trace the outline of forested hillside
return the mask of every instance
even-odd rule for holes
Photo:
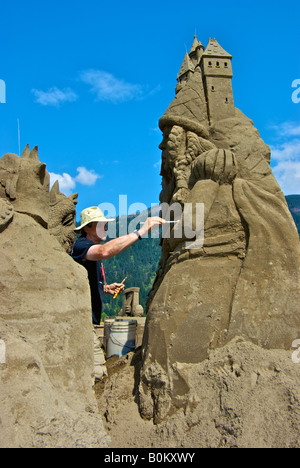
[[[296,224],[299,233],[300,235],[300,195],[291,195],[286,197],[287,202],[292,215]]]
[[[148,294],[152,286],[158,266],[161,250],[158,244],[158,239],[143,239],[143,241],[137,243],[117,256],[105,261],[104,264],[106,275],[106,279],[108,284],[116,282],[120,283],[129,272],[129,275],[125,283],[125,288],[136,287],[140,287],[140,304],[145,308]],[[122,307],[123,295],[121,294],[114,300],[110,295],[105,295],[104,308],[104,312],[108,315],[117,315]]]
[[[150,237],[138,242],[117,256],[105,261],[104,265],[107,283],[121,282],[125,277],[129,273],[125,283],[125,288],[136,287],[140,287],[140,303],[145,310],[148,294],[153,284],[161,253],[161,248],[159,245],[159,238],[150,238]],[[123,296],[121,293],[115,300],[109,295],[105,295],[104,308],[104,313],[109,316],[114,315],[118,315],[123,303]],[[126,230],[124,227],[124,223],[130,224],[136,216],[129,216],[128,218],[122,217],[117,220],[117,236]],[[128,232],[133,232],[129,227]],[[158,237],[159,233],[157,230],[156,234]],[[146,214],[143,219],[146,219]]]

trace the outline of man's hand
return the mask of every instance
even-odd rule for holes
[[[104,292],[114,296],[114,295],[118,292],[119,288],[121,293],[124,289],[124,284],[120,283],[112,283],[112,284],[104,286]]]
[[[149,217],[145,222],[142,227],[138,231],[141,236],[145,235],[152,231],[154,229],[164,224],[165,224],[166,221],[163,219],[159,217]]]

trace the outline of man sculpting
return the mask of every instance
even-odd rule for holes
[[[88,275],[91,293],[92,316],[92,320],[94,327],[94,346],[95,368],[95,379],[98,380],[102,378],[106,372],[104,356],[96,334],[95,327],[100,324],[102,311],[102,306],[104,293],[114,295],[118,290],[123,291],[124,285],[119,283],[105,284],[105,275],[102,260],[108,259],[120,253],[134,244],[153,229],[163,224],[165,221],[158,217],[148,218],[142,227],[134,232],[109,241],[103,244],[107,237],[108,223],[114,221],[105,217],[101,210],[97,207],[91,207],[81,211],[81,225],[74,231],[81,234],[74,246],[71,255],[73,259],[86,268]]]

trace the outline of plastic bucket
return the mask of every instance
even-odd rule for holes
[[[137,322],[136,320],[120,319],[116,319],[110,328],[110,332],[107,343],[107,358],[112,356],[116,356],[120,357],[134,350],[136,341]]]
[[[105,318],[104,323],[104,329],[103,346],[103,347],[106,353],[107,351],[107,345],[110,334],[110,331],[111,327],[115,320],[115,318],[111,319],[112,318]]]

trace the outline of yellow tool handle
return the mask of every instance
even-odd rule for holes
[[[121,288],[120,286],[113,297],[114,300],[119,294],[121,290]],[[128,276],[128,273],[121,283],[121,285],[123,285]]]
[[[114,300],[119,294],[121,290],[121,287],[119,288],[118,289],[114,296],[113,297]]]

